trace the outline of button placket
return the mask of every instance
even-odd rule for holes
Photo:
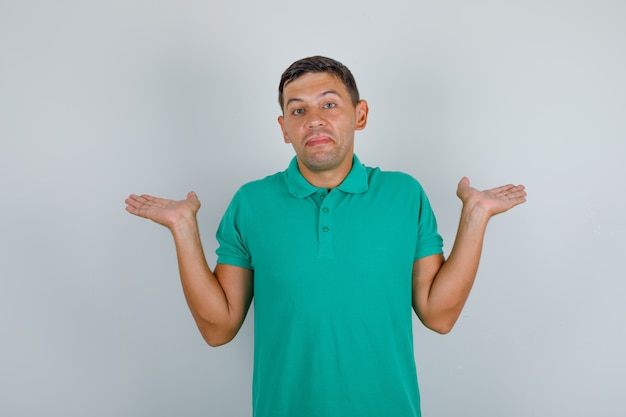
[[[324,257],[332,256],[332,206],[333,200],[332,196],[328,195],[321,191],[319,194],[320,203],[319,222],[318,230],[319,240],[319,254]]]

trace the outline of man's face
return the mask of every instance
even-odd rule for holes
[[[328,73],[308,73],[287,84],[284,89],[283,115],[278,118],[283,134],[285,143],[291,143],[298,159],[300,170],[306,178],[308,173],[315,175],[325,172],[343,172],[345,176],[351,167],[355,131],[365,128],[367,117],[367,103],[362,100],[355,106],[352,102],[348,90],[338,78]]]

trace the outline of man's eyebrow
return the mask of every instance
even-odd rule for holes
[[[318,95],[319,98],[323,97],[327,95],[335,95],[341,98],[341,94],[338,91],[334,90],[326,90]],[[305,102],[305,100],[301,98],[296,97],[294,98],[289,99],[285,105],[286,107],[290,105],[293,102]]]
[[[324,96],[329,94],[333,94],[339,96],[341,96],[339,92],[335,90],[328,90],[320,94],[320,96]]]
[[[304,100],[300,98],[290,98],[285,105],[285,107],[288,107],[291,103],[296,102],[304,102]]]
[[[327,90],[320,94],[319,97],[322,98],[328,95],[332,95],[336,96],[340,99],[344,98],[343,97],[338,91],[334,90]]]

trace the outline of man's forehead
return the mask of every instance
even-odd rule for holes
[[[291,82],[284,87],[284,96],[287,101],[295,99],[302,99],[306,96],[322,96],[331,94],[335,94],[339,96],[349,95],[347,89],[339,78],[333,74],[324,72],[322,73],[306,73]]]

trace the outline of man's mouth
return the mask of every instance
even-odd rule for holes
[[[313,135],[309,138],[306,139],[305,144],[307,146],[318,146],[326,144],[332,142],[334,142],[333,138],[329,134],[320,132],[317,132],[319,133]]]
[[[317,137],[319,138],[314,138],[310,139],[306,142],[306,146],[317,146],[326,144],[332,142],[332,139],[328,137]]]

